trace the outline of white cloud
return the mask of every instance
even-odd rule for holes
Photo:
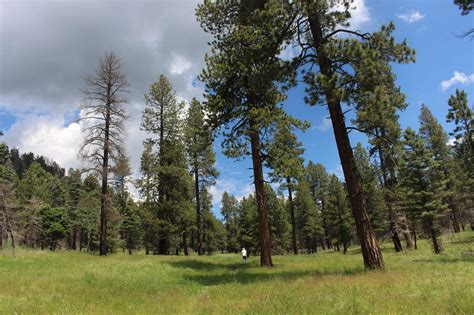
[[[398,14],[397,17],[405,22],[409,24],[422,20],[424,17],[424,15],[418,11],[412,10],[412,11],[402,14]]]
[[[370,16],[370,12],[369,9],[365,3],[365,0],[355,0],[351,6],[353,8],[349,10],[351,14],[350,25],[351,23],[352,28],[357,29],[358,29],[363,25],[371,20]]]
[[[349,20],[350,26],[351,29],[358,30],[368,22],[371,20],[370,11],[365,2],[365,0],[354,0],[350,5],[349,10],[348,10],[351,16]],[[337,11],[345,11],[346,9],[344,4],[345,3],[341,2],[332,10]]]
[[[321,123],[315,126],[313,126],[313,130],[314,129],[318,130],[322,132],[326,132],[328,130],[332,127],[332,123],[330,119],[331,118],[325,117]]]
[[[242,198],[254,193],[254,186],[250,183],[244,183],[240,181],[232,179],[217,179],[216,185],[210,187],[209,192],[211,195],[214,209],[219,209],[221,205],[222,196],[224,192],[228,193],[235,196],[239,200],[243,199]]]
[[[40,116],[32,115],[26,115],[18,118],[14,125],[5,132],[4,139],[9,146],[18,148],[21,153],[32,152],[36,154],[51,158],[67,169],[70,167],[80,167],[81,163],[77,157],[77,152],[82,139],[80,127],[79,123],[72,123],[64,127],[64,120],[62,116],[58,116],[44,115]]]
[[[468,75],[464,73],[457,71],[455,71],[452,78],[448,80],[445,80],[441,82],[441,87],[443,91],[445,91],[454,85],[460,83],[465,85],[470,84],[474,82],[474,74]]]
[[[191,68],[192,65],[191,62],[184,57],[178,54],[173,54],[172,61],[170,67],[170,72],[171,74],[180,75]]]

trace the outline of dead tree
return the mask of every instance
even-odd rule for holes
[[[101,178],[101,201],[99,255],[107,255],[107,230],[108,208],[108,175],[111,160],[116,160],[123,152],[124,121],[128,118],[123,105],[128,102],[123,96],[128,90],[130,85],[126,75],[122,72],[120,59],[113,53],[108,53],[100,61],[99,66],[93,75],[85,79],[86,86],[82,91],[84,97],[81,106],[81,122],[84,141],[79,151],[79,155],[85,160],[91,162],[91,167],[85,170],[96,172]]]

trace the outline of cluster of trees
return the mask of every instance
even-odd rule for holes
[[[121,247],[130,251],[144,247],[146,254],[189,254],[191,248],[200,255],[217,251],[235,251],[242,246],[259,255],[262,266],[272,266],[272,253],[309,252],[331,248],[345,252],[350,244],[359,243],[366,268],[375,269],[385,266],[378,242],[389,236],[397,252],[415,246],[420,231],[431,239],[435,254],[442,250],[439,236],[443,228],[451,227],[455,232],[473,220],[473,116],[464,91],[457,91],[449,100],[448,122],[454,123],[453,142],[448,145],[448,136],[425,105],[421,109],[419,131],[401,129],[397,115],[408,106],[390,64],[415,62],[415,53],[405,41],[396,42],[392,34],[395,28],[392,22],[373,33],[361,33],[348,28],[350,1],[309,1],[240,0],[236,1],[206,1],[197,7],[196,15],[203,29],[213,37],[200,79],[205,85],[205,101],[180,102],[169,80],[163,74],[144,96],[145,105],[141,127],[149,135],[143,145],[139,179],[134,183],[142,196],[139,202],[134,201],[127,190],[131,172],[123,141],[129,83],[117,56],[109,53],[101,60],[96,72],[86,80],[81,113],[84,141],[79,153],[89,166],[83,170],[70,170],[66,176],[58,165],[30,154],[21,157],[2,143],[1,194],[2,234],[29,246],[99,249],[101,255]],[[322,165],[310,162],[305,165],[302,155],[304,151],[294,132],[308,128],[308,123],[292,117],[282,106],[288,92],[299,80],[306,84],[306,104],[327,106],[344,175],[344,182],[327,172]],[[223,153],[232,158],[251,157],[255,193],[239,201],[226,193],[223,198],[221,223],[213,214],[209,189],[218,175],[212,143],[217,132],[221,132]],[[349,135],[352,131],[365,133],[368,139],[367,150],[359,144],[353,150]],[[266,182],[267,178],[280,185],[278,195]],[[349,123],[343,106],[351,107],[353,118]],[[296,57],[285,58],[284,50],[291,50]]]

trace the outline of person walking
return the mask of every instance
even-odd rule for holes
[[[245,248],[242,248],[241,253],[244,263],[248,262],[247,261],[247,252]]]

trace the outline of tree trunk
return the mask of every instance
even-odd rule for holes
[[[102,174],[101,199],[100,227],[100,232],[99,253],[101,257],[107,255],[107,231],[108,209],[108,173],[109,165],[108,166],[109,159],[109,149],[110,116],[110,104],[107,104],[106,111],[104,143],[103,153]],[[110,84],[107,91],[108,97],[110,94]]]
[[[201,229],[202,229],[201,224],[201,217],[200,200],[199,179],[199,174],[197,166],[197,159],[195,156],[195,164],[196,164],[194,168],[195,186],[196,202],[196,217],[197,239],[197,249],[198,255],[203,255]]]
[[[413,240],[411,239],[410,228],[409,230],[408,220],[406,215],[404,211],[400,211],[398,217],[398,222],[400,222],[399,226],[402,231],[402,234],[405,239],[406,249],[412,249],[413,247]]]
[[[433,246],[434,253],[436,254],[440,254],[441,252],[441,245],[437,237],[436,232],[432,229],[431,228],[430,233],[431,237]]]
[[[297,243],[296,234],[296,225],[295,212],[293,199],[292,194],[292,189],[291,184],[290,177],[287,177],[288,191],[288,196],[290,207],[290,213],[292,229],[292,239],[293,251],[294,255],[298,255]]]
[[[398,235],[397,227],[394,221],[392,216],[389,216],[390,229],[391,231],[392,236],[392,240],[394,244],[394,248],[396,252],[399,252],[403,250],[402,245],[400,239]]]
[[[265,200],[264,181],[262,165],[262,160],[260,150],[260,139],[258,123],[251,119],[250,122],[250,136],[252,160],[253,165],[254,181],[256,195],[257,209],[259,221],[260,243],[260,262],[261,266],[267,266],[269,267],[273,266],[271,254],[271,248],[270,229],[268,215]]]
[[[450,211],[450,215],[453,227],[454,234],[455,233],[459,233],[461,231],[459,226],[459,222],[457,216],[457,212],[453,207]]]
[[[183,248],[185,256],[189,256],[188,244],[187,239],[187,235],[185,231],[182,236],[183,238]]]
[[[77,249],[77,227],[75,224],[72,230],[72,249],[75,250]]]
[[[157,254],[160,255],[169,255],[169,240],[167,236],[163,236],[159,239],[158,246],[158,250]]]
[[[414,246],[415,250],[419,249],[417,247],[417,239],[415,227],[415,225],[414,223],[412,228],[413,232],[414,242]]]
[[[339,154],[349,195],[350,200],[352,207],[352,211],[356,225],[357,233],[360,243],[365,267],[369,269],[380,269],[384,267],[383,257],[374,234],[367,211],[360,176],[356,165],[347,131],[345,124],[344,117],[334,84],[325,87],[324,91],[328,107]],[[321,73],[330,80],[333,76],[333,72],[331,68],[332,63],[325,53],[322,30],[318,16],[311,14],[308,18],[313,41],[314,47],[318,55],[317,61],[319,65]]]

